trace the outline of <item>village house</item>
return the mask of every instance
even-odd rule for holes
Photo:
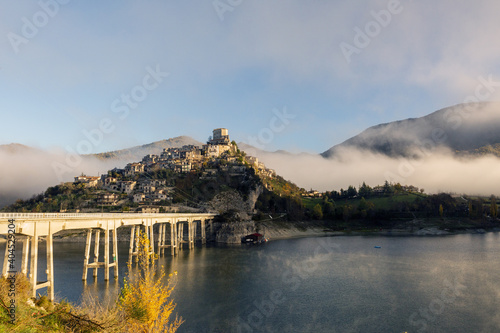
[[[159,200],[157,201],[166,200],[172,200],[172,199],[168,194],[168,192],[164,190],[161,190],[154,193],[153,198]]]
[[[148,194],[155,192],[156,188],[155,186],[151,185],[145,185],[143,188],[143,193]]]
[[[201,151],[199,147],[194,145],[184,145],[179,151],[179,158],[182,160],[187,160],[192,161],[201,159],[202,155],[201,156]]]
[[[141,206],[143,207],[139,207],[136,211],[142,213],[159,213],[160,211],[160,207],[152,206]]]
[[[180,157],[180,152],[179,148],[166,148],[168,149],[164,149],[163,153],[161,155],[161,160],[172,160],[179,159]]]
[[[141,163],[130,163],[126,165],[125,170],[125,176],[133,176],[144,172],[144,168],[145,166]]]
[[[192,166],[190,162],[179,162],[175,164],[174,170],[177,172],[182,173],[186,173],[191,171],[191,168]]]
[[[115,193],[101,193],[98,197],[98,201],[97,199],[98,204],[103,205],[109,205],[113,206],[117,205],[119,197],[119,195]]]
[[[373,189],[373,193],[376,194],[383,194],[384,192],[384,187],[379,185],[377,187],[376,185]]]
[[[144,201],[145,201],[146,198],[145,194],[141,193],[135,193],[133,196],[133,202],[136,203],[140,203]]]
[[[144,156],[142,160],[142,164],[149,165],[156,163],[159,159],[159,155],[149,154],[145,156]]]
[[[104,186],[108,187],[112,184],[116,184],[117,182],[117,178],[113,177],[106,177],[104,180]]]
[[[132,193],[136,185],[136,182],[134,181],[122,181],[121,184],[121,188],[120,190],[125,193],[128,194]]]
[[[81,175],[81,176],[74,177],[74,183],[77,184],[84,184],[86,188],[87,187],[97,187],[99,183],[100,179],[100,177],[96,177],[90,176]]]
[[[258,159],[257,157],[250,156],[246,156],[246,160],[250,165],[256,169],[258,169],[259,164]]]

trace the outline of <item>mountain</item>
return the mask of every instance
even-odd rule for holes
[[[90,155],[101,159],[114,159],[125,160],[129,162],[137,161],[142,159],[146,155],[150,154],[154,154],[159,155],[164,149],[177,147],[181,147],[185,145],[194,145],[201,146],[202,143],[188,136],[181,136],[177,137],[164,140],[158,141],[151,143],[143,145],[120,150],[102,153],[94,154]]]
[[[4,153],[14,155],[12,154],[27,153],[40,151],[38,149],[34,148],[21,144],[15,143],[10,143],[12,144],[8,144],[0,145],[0,153]]]
[[[334,157],[342,151],[354,149],[371,151],[393,157],[406,157],[421,153],[423,150],[443,147],[453,151],[469,152],[477,150],[483,147],[500,143],[500,103],[486,102],[481,103],[461,104],[442,109],[420,118],[412,118],[374,126],[340,144],[334,146],[320,155],[327,157]]]

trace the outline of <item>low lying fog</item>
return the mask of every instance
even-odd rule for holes
[[[357,187],[364,181],[371,186],[382,185],[387,180],[405,185],[412,185],[425,189],[425,193],[449,192],[469,194],[500,195],[500,159],[495,157],[484,157],[472,159],[460,158],[455,157],[448,151],[443,150],[430,152],[425,156],[419,159],[391,158],[386,156],[363,151],[342,151],[336,158],[326,159],[318,155],[301,154],[271,153],[248,149],[247,154],[256,156],[270,168],[275,169],[278,174],[304,188],[308,190],[312,188],[321,191],[346,189],[350,184]]]
[[[489,195],[500,195],[500,159],[495,157],[483,157],[474,159],[456,158],[448,151],[435,151],[420,159],[396,159],[385,156],[362,151],[343,151],[336,158],[326,159],[318,155],[274,153],[245,149],[249,155],[257,156],[269,168],[275,169],[278,174],[306,189],[316,189],[321,191],[346,189],[349,185],[358,186],[364,181],[371,186],[382,185],[386,180],[424,188],[427,193],[448,192]],[[74,176],[82,174],[97,176],[115,167],[123,167],[127,162],[117,160],[101,161],[91,157],[86,157],[79,160],[60,152],[29,151],[31,152],[13,154],[0,152],[0,206],[14,201],[18,198],[29,198],[35,194],[44,192],[47,187],[59,184],[63,181],[72,181]]]
[[[87,175],[91,175],[95,176],[115,167],[123,167],[124,163],[120,161],[108,161],[104,162],[91,157],[80,158],[60,152],[54,151],[48,152],[36,150],[30,150],[26,152],[14,153],[0,151],[0,207],[13,202],[18,198],[26,199],[43,192],[50,186],[57,185],[64,181],[73,181],[74,177],[83,173]]]

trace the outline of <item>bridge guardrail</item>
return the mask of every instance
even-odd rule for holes
[[[0,213],[0,219],[11,218],[64,218],[68,217],[81,218],[93,217],[106,218],[132,217],[149,216],[168,216],[173,214],[180,215],[217,215],[216,213],[212,213],[208,212],[209,213]]]

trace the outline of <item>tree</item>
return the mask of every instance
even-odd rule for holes
[[[367,183],[363,182],[363,184],[359,187],[358,194],[363,197],[369,197],[372,195],[373,191],[371,187],[365,184]]]
[[[364,197],[362,197],[358,205],[358,209],[359,211],[366,210],[368,205],[367,206],[367,202]]]
[[[443,217],[444,211],[443,206],[441,203],[439,206],[439,214],[442,219]]]
[[[383,187],[383,191],[384,195],[392,195],[394,192],[394,187],[386,180]]]
[[[348,188],[347,193],[348,198],[352,198],[356,196],[357,195],[357,191],[355,187],[350,185]]]
[[[343,208],[343,218],[346,223],[349,219],[351,215],[352,207],[350,205],[346,204],[345,204]]]
[[[319,220],[323,218],[323,212],[320,204],[316,204],[313,208],[313,210],[312,214],[314,219]]]
[[[324,217],[331,219],[333,219],[335,215],[335,204],[329,201],[325,203],[323,207],[323,213]]]
[[[496,198],[493,194],[490,198],[490,213],[491,217],[492,217],[496,218],[498,215],[498,207],[496,203]]]
[[[169,318],[176,306],[170,296],[174,288],[171,279],[176,273],[169,275],[169,281],[167,286],[163,285],[163,279],[165,275],[163,266],[159,272],[157,265],[157,255],[151,252],[149,240],[145,234],[141,232],[138,236],[139,244],[138,253],[139,265],[138,269],[132,270],[132,262],[128,262],[128,278],[124,280],[124,285],[119,301],[119,306],[125,316],[126,326],[127,332],[167,332],[172,333],[177,331],[178,327],[182,324],[183,320],[177,316],[172,323]]]

